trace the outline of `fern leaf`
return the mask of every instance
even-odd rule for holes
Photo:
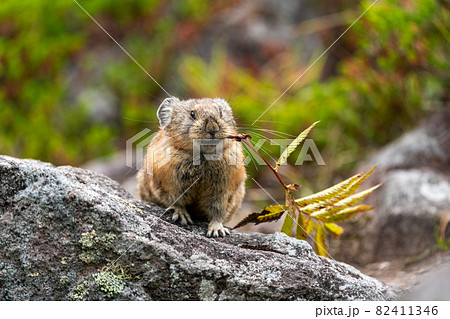
[[[300,214],[299,212],[297,221],[296,232],[295,237],[298,239],[305,240],[307,236],[306,229],[306,221],[304,216],[301,212]]]
[[[320,222],[319,224],[318,222],[316,231],[314,241],[315,239],[315,246],[317,254],[321,256],[327,257],[327,247],[325,241],[325,232],[324,227]]]
[[[307,223],[306,232],[307,234],[311,234],[313,231],[315,227],[315,223],[314,223],[313,219],[309,218]]]
[[[364,191],[354,194],[343,199],[331,206],[321,209],[310,214],[310,216],[321,220],[325,218],[329,217],[342,210],[353,205],[365,197],[372,192],[382,184],[377,185],[372,187]]]
[[[282,232],[289,236],[293,235],[292,234],[293,226],[295,218],[295,207],[289,205],[285,219],[282,226],[281,231]]]
[[[275,171],[277,171],[281,165],[287,161],[287,159],[292,152],[294,152],[297,147],[302,143],[309,133],[319,121],[318,121],[314,123],[300,134],[295,140],[288,145],[281,155],[277,162],[276,161]]]
[[[370,171],[363,175],[362,173],[353,176],[346,180],[318,193],[296,200],[297,204],[302,207],[302,212],[308,214],[334,204],[343,199],[356,192],[359,187],[372,173],[376,167],[375,165]]]
[[[360,178],[361,178],[362,174],[357,174],[352,177],[337,184],[329,188],[314,194],[295,200],[300,207],[304,207],[308,205],[313,204],[324,201],[328,199],[333,198],[338,194],[344,190],[350,185],[352,184]]]
[[[251,213],[237,224],[237,225],[232,228],[234,229],[239,228],[248,224],[251,223],[257,224],[259,222],[257,218],[260,214],[261,213]]]
[[[257,217],[258,221],[261,222],[273,221],[279,219],[286,209],[286,206],[280,205],[270,205],[272,206],[265,207],[262,213],[260,213]]]
[[[372,173],[375,169],[376,169],[377,165],[372,168],[372,169],[362,176],[357,180],[350,185],[349,186],[346,192],[346,194],[351,194],[355,192],[359,187]]]
[[[355,206],[344,209],[337,213],[329,217],[325,218],[324,217],[324,222],[329,223],[333,223],[345,221],[350,219],[357,215],[358,213],[372,209],[373,207],[365,205],[357,205],[359,206]]]
[[[276,221],[277,220],[282,216],[286,209],[286,206],[282,205],[270,205],[272,206],[265,207],[261,213],[253,213],[249,215],[237,224],[233,229],[235,229],[243,226],[250,223],[254,223],[256,225],[260,223]]]
[[[344,231],[344,229],[338,225],[333,223],[324,223],[325,230],[334,236],[340,236]]]

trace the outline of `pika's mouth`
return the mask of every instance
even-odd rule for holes
[[[220,132],[217,134],[208,134],[206,135],[206,139],[211,140],[225,140],[223,139],[227,138],[229,137],[224,134]]]
[[[233,139],[240,142],[245,139],[252,139],[252,136],[249,134],[239,134],[235,135],[230,135],[225,138]]]

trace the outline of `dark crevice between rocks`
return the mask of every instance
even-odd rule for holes
[[[260,251],[264,251],[271,252],[283,255],[285,255],[286,254],[281,252],[264,245],[240,245],[237,247],[247,249]]]

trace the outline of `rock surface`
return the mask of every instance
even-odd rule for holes
[[[233,233],[228,238],[210,239],[204,236],[206,223],[197,221],[195,225],[182,228],[167,221],[168,217],[161,208],[133,198],[117,183],[106,177],[89,171],[71,167],[59,167],[33,160],[22,160],[0,155],[0,300],[257,300],[382,300],[395,298],[395,293],[386,286],[345,264],[317,256],[308,244],[278,233],[273,235]]]

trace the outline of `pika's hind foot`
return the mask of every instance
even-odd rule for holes
[[[215,221],[211,221],[209,225],[208,230],[206,236],[209,237],[218,237],[220,236],[225,237],[226,235],[230,235],[230,233],[228,229],[224,227],[222,223],[220,222]]]
[[[192,220],[189,214],[185,209],[181,209],[177,208],[176,210],[175,208],[173,215],[172,214],[172,219],[175,223],[179,218],[182,225],[193,224]]]

